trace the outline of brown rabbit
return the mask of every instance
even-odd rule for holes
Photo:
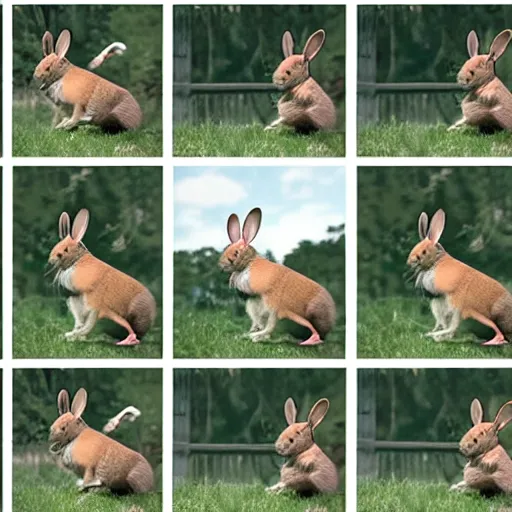
[[[89,224],[89,212],[85,208],[78,212],[70,231],[70,219],[67,213],[63,212],[59,220],[59,232],[60,240],[50,252],[49,263],[58,271],[54,280],[71,293],[67,301],[68,306],[75,319],[74,329],[64,335],[69,340],[83,338],[91,332],[99,318],[108,318],[128,331],[128,337],[117,345],[136,345],[151,327],[156,316],[156,303],[149,290],[133,278],[96,258],[88,251],[82,242]]]
[[[474,426],[464,435],[459,444],[460,452],[467,458],[468,462],[464,469],[464,480],[452,486],[451,490],[460,491],[477,490],[484,494],[492,494],[500,492],[512,493],[512,461],[507,453],[499,443],[498,434],[512,419],[512,401],[507,402],[501,407],[492,423],[483,421],[483,409],[479,400],[475,398],[471,405],[471,417]]]
[[[275,443],[276,450],[279,455],[286,457],[288,461],[282,466],[280,480],[277,484],[266,489],[269,492],[280,493],[286,489],[290,489],[302,495],[337,492],[338,484],[338,474],[334,464],[314,441],[314,431],[324,418],[329,408],[329,401],[325,398],[320,399],[311,409],[306,422],[296,423],[297,412],[296,405],[291,397],[286,400],[284,408],[285,417],[289,426],[284,430]]]
[[[479,40],[475,31],[469,33],[467,39],[467,46],[469,58],[458,73],[457,80],[460,85],[469,91],[468,95],[462,101],[463,118],[448,128],[449,131],[465,125],[477,126],[483,131],[492,131],[504,129],[512,130],[512,95],[508,89],[495,74],[495,63],[506,49],[512,37],[512,30],[507,29],[498,34],[492,43],[488,55],[478,55]]]
[[[53,42],[53,37],[50,32],[45,32],[42,40],[43,52],[44,57],[35,69],[34,78],[42,82],[40,88],[57,105],[66,104],[74,106],[71,118],[63,120],[56,128],[73,129],[80,123],[99,125],[104,131],[115,132],[137,128],[142,120],[142,113],[139,104],[127,90],[95,74],[71,64],[65,57],[70,47],[71,37],[69,30],[63,30],[59,36],[54,51]]]
[[[309,67],[311,61],[317,56],[325,41],[325,30],[317,30],[307,41],[302,54],[293,54],[294,42],[291,32],[287,31],[282,36],[282,48],[285,59],[273,73],[273,82],[279,90],[284,92],[278,103],[279,118],[266,127],[265,130],[272,129],[282,124],[292,127],[298,132],[303,133],[334,128],[336,121],[336,112],[333,102],[318,83],[311,77]]]
[[[471,318],[493,329],[496,335],[483,345],[499,345],[506,344],[508,339],[512,338],[512,296],[500,283],[488,276],[452,257],[438,244],[445,226],[445,212],[440,209],[433,216],[427,236],[413,248],[407,260],[407,264],[412,267],[416,275],[416,286],[445,301],[442,306],[446,318],[449,313],[449,325],[444,329],[429,333],[436,341],[452,338],[462,319]]]
[[[258,331],[248,333],[254,343],[268,338],[274,330],[278,319],[287,318],[311,330],[311,337],[300,345],[315,345],[323,342],[322,338],[326,336],[335,323],[335,304],[329,292],[316,282],[289,268],[270,261],[258,255],[256,251],[250,244],[258,233],[262,216],[261,208],[254,208],[246,217],[242,233],[237,215],[233,214],[228,219],[227,230],[231,244],[226,248],[219,261],[220,268],[231,273],[230,285],[245,294],[256,297],[247,303],[247,311],[253,322],[252,330],[261,326],[265,318],[266,326]]]
[[[62,464],[83,479],[80,489],[85,490],[93,488],[106,488],[115,492],[131,492],[140,493],[149,492],[153,487],[153,472],[149,463],[141,454],[130,449],[118,442],[88,427],[81,417],[87,405],[87,392],[82,388],[77,391],[70,408],[69,393],[65,390],[61,390],[58,396],[58,409],[60,415],[50,428],[50,452],[59,459]]]

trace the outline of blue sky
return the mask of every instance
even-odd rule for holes
[[[252,244],[261,254],[270,249],[279,261],[303,240],[319,241],[328,238],[327,227],[345,222],[345,169],[340,166],[331,166],[221,167],[209,166],[205,167],[175,167],[174,172],[174,220],[175,226],[174,241],[176,250],[192,250],[207,246],[222,250],[229,242],[226,229],[227,219],[231,213],[237,213],[242,224],[248,212],[255,207],[262,208],[262,222],[260,230]]]

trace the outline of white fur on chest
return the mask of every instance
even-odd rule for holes
[[[74,469],[74,466],[72,456],[72,449],[75,442],[76,441],[73,441],[68,444],[65,447],[62,453],[62,462],[65,467],[69,469]]]
[[[72,293],[77,293],[77,291],[73,285],[72,277],[74,272],[74,265],[64,270],[59,271],[57,276],[57,280],[58,284],[69,291],[74,292]]]
[[[63,79],[59,79],[48,87],[48,88],[45,92],[48,97],[53,103],[57,105],[61,105],[65,102],[63,94],[63,87],[62,85]]]
[[[254,292],[253,292],[250,286],[250,272],[249,267],[240,272],[235,272],[231,274],[230,279],[230,286],[235,288],[244,293],[252,296]]]
[[[425,271],[421,271],[418,275],[416,279],[416,287],[425,289],[428,292],[433,295],[440,295],[439,291],[435,287],[435,272],[434,267],[430,269]]]

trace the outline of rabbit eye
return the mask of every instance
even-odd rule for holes
[[[294,440],[295,439],[291,438],[289,440],[290,444],[293,444]]]
[[[425,255],[427,251],[426,250],[425,248],[422,252],[423,255]]]
[[[475,72],[472,70],[470,70],[470,75],[473,76],[474,76]]]
[[[68,253],[66,252],[68,252],[68,248],[66,247],[64,250],[64,252]]]
[[[62,253],[58,253],[57,256],[58,258],[62,258]]]
[[[478,441],[477,438],[474,438],[473,440],[474,444],[477,444]]]
[[[237,249],[234,254],[236,258],[237,256],[238,258],[239,252]]]
[[[289,76],[291,73],[289,70],[286,70],[285,73]]]

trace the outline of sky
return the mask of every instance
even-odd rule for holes
[[[237,213],[241,225],[251,209],[258,206],[262,209],[262,221],[260,230],[252,244],[259,253],[263,254],[270,249],[279,262],[303,240],[316,242],[330,238],[326,228],[345,223],[345,169],[340,166],[302,166],[210,167],[175,167],[174,172],[174,218],[175,230],[174,234],[175,250],[194,250],[209,246],[222,251],[229,243],[226,227],[230,213]]]

